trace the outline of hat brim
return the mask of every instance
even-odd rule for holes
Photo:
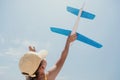
[[[46,50],[40,50],[42,51],[38,52],[38,56],[42,59],[46,58],[47,54],[48,56],[48,51]]]

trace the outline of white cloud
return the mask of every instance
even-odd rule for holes
[[[21,42],[23,46],[27,46],[31,45],[34,46],[38,46],[39,42],[35,41],[34,41],[25,40]]]
[[[3,49],[0,53],[1,58],[3,56],[8,56],[14,58],[12,59],[17,59],[21,56],[27,51],[28,51],[28,46],[31,45],[36,47],[37,50],[37,47],[39,47],[37,51],[40,51],[38,50],[44,48],[48,50],[49,50],[49,49],[51,45],[52,44],[48,41],[44,43],[42,42],[34,41],[26,40],[16,39],[10,40],[7,42],[6,43],[4,38],[0,36],[0,43],[3,43],[4,41],[4,44],[9,46],[11,47],[7,47],[3,48]]]
[[[28,50],[28,46],[30,45],[35,46],[37,46],[37,42],[33,41],[25,40],[16,39],[14,40],[9,40],[9,42],[13,45],[9,47],[5,49],[4,48],[4,52],[2,52],[2,54],[7,55],[10,57],[14,57],[14,59],[16,59],[20,57],[22,55]],[[27,50],[26,51],[26,49],[27,49]],[[1,54],[1,56],[2,56],[2,55]]]
[[[21,51],[22,53],[21,49],[15,48],[8,48],[5,53],[5,54],[13,56],[19,56],[20,54]]]
[[[28,46],[30,45],[37,46],[38,42],[34,41],[27,40],[15,39],[10,41],[12,42],[11,43],[15,44],[15,45]]]

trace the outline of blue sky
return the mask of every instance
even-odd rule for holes
[[[77,17],[71,14],[66,11],[66,6],[70,6],[74,7],[79,8],[81,7],[84,0],[49,0],[0,0],[0,74],[1,80],[23,80],[24,76],[20,73],[19,69],[18,64],[20,58],[24,53],[28,51],[28,50],[27,46],[32,45],[36,46],[37,51],[41,50],[42,49],[46,49],[50,52],[47,58],[48,63],[47,70],[49,70],[49,68],[53,66],[53,65],[59,57],[64,47],[65,43],[67,37],[53,33],[48,29],[52,26],[54,26],[67,29],[72,29],[72,28]],[[120,20],[120,15],[119,17],[120,12],[119,5],[120,1],[116,0],[86,0],[86,4],[84,10],[94,13],[97,17],[93,20],[82,19],[82,17],[77,31],[80,33],[85,35],[103,44],[103,46],[101,49],[97,49],[81,42],[76,41],[71,45],[70,49],[69,54],[62,70],[58,76],[56,80],[111,80],[120,80],[120,48],[119,50],[120,45],[119,44],[120,38],[119,34],[120,26],[119,22]]]

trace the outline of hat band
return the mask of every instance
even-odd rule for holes
[[[31,74],[31,75],[27,73],[23,72],[22,73],[22,74],[28,76],[32,77],[36,77],[36,75],[35,74]]]

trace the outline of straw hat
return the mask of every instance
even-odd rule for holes
[[[42,50],[38,53],[34,52],[29,51],[31,52],[28,52],[22,56],[19,62],[19,67],[21,72],[26,74],[31,77],[35,77],[37,75],[34,74],[38,68],[42,60],[47,56],[48,52],[46,50]]]

